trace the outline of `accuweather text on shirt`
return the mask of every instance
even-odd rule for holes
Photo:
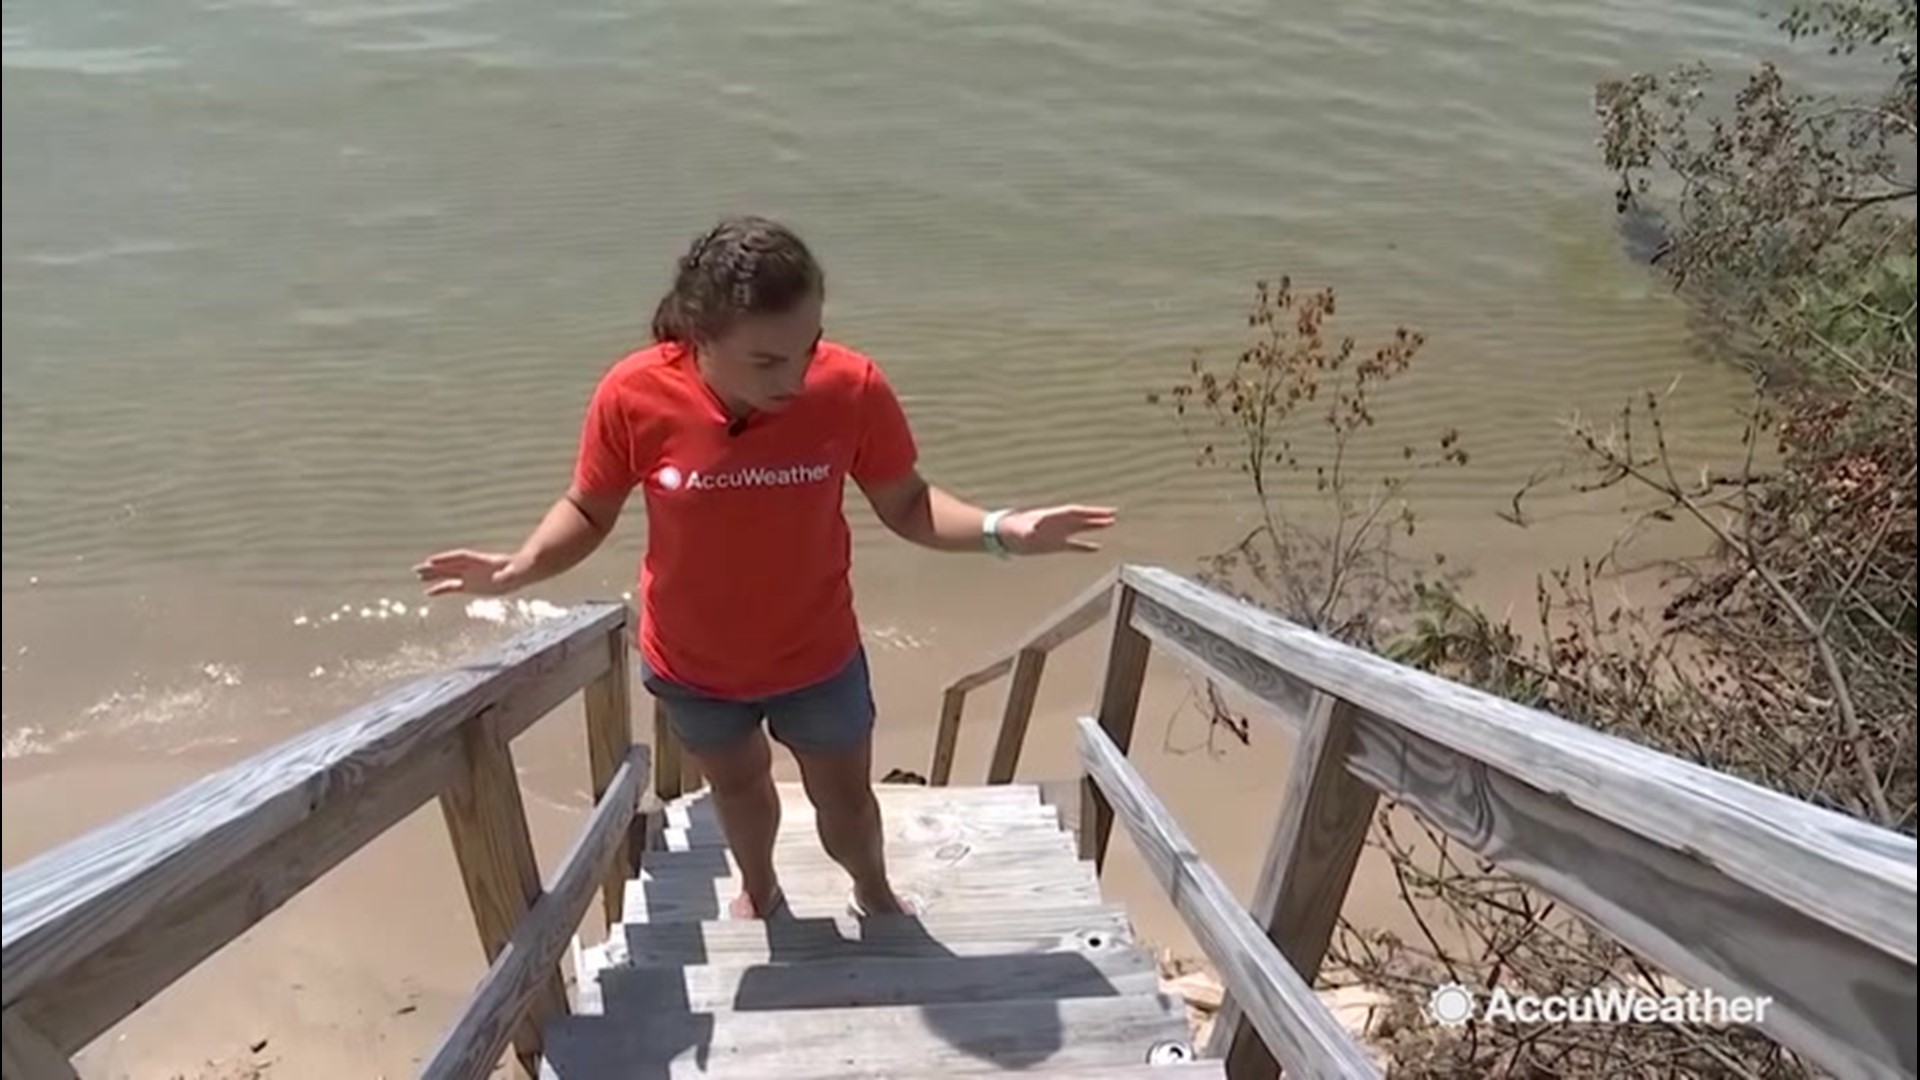
[[[697,470],[684,474],[671,466],[661,469],[655,476],[661,487],[670,490],[706,491],[711,490],[797,486],[826,482],[832,476],[832,466],[824,464],[775,467],[750,467],[724,472],[708,472]]]

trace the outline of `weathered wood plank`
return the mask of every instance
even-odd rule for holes
[[[1130,747],[1151,648],[1150,641],[1133,626],[1133,612],[1137,594],[1122,585],[1112,605],[1107,651],[1094,714],[1107,738],[1124,758]],[[1097,869],[1103,867],[1113,822],[1113,810],[1102,790],[1089,777],[1082,780],[1081,822],[1077,835],[1083,857],[1091,860]]]
[[[1013,669],[1018,655],[1028,649],[1048,653],[1099,623],[1112,602],[1118,573],[1108,572],[1094,585],[1042,621],[1003,655],[950,683],[947,690],[964,694],[992,682]]]
[[[937,787],[909,784],[875,783],[871,789],[884,810],[925,810],[935,808],[949,809],[971,807],[1003,809],[1011,807],[1032,807],[1040,804],[1040,786],[1033,783],[947,787]],[[783,781],[774,784],[785,812],[811,814],[815,810],[799,782]],[[710,814],[715,804],[709,791],[683,796],[668,805],[676,814],[703,807]]]
[[[1097,721],[1088,717],[1079,722],[1079,750],[1087,774],[1111,802],[1149,868],[1261,1036],[1289,1068],[1311,1076],[1367,1077],[1381,1074],[1241,906],[1218,875],[1207,865],[1163,805],[1154,797]]]
[[[1345,765],[1355,739],[1352,707],[1330,696],[1317,694],[1295,749],[1278,822],[1255,889],[1251,914],[1306,984],[1312,987],[1333,934],[1379,798],[1372,787],[1354,776]],[[1279,1066],[1230,994],[1215,1020],[1209,1056],[1224,1056],[1234,1080],[1271,1079],[1279,1075]]]
[[[518,637],[487,659],[423,679],[330,724],[230,768],[4,874],[3,912],[4,994],[7,1005],[37,991],[129,934],[144,932],[172,906],[236,866],[255,861],[274,840],[315,816],[340,813],[383,782],[387,772],[486,709],[494,710],[495,724],[530,723],[598,674],[605,661],[604,635],[624,625],[627,613],[620,607],[591,606]]]
[[[0,1076],[7,1080],[80,1080],[67,1055],[60,1050],[43,1034],[33,1028],[17,1009],[9,1008],[0,1014],[0,1063]]]
[[[1015,835],[985,846],[955,841],[938,844],[912,843],[888,843],[885,849],[886,863],[892,873],[911,875],[937,869],[968,867],[975,869],[1028,867],[1047,860],[1077,862],[1077,852],[1070,837],[1062,832],[1036,832],[1029,835]],[[708,879],[737,876],[737,860],[727,847],[705,846],[683,851],[668,850],[652,853],[637,877],[642,880]],[[775,846],[775,867],[780,874],[838,871],[838,865],[817,842],[807,845]]]
[[[1036,790],[1013,787],[1005,797],[968,797],[955,794],[958,789],[931,789],[942,793],[942,797],[881,797],[882,828],[888,843],[985,842],[983,838],[1059,832],[1057,815],[1039,801]],[[724,845],[725,838],[712,802],[702,799],[676,804],[666,812],[667,828],[662,838],[668,847],[677,848]],[[777,844],[817,847],[817,812],[809,804],[784,802]]]
[[[1154,997],[1087,998],[1058,1001],[1009,1000],[991,1003],[805,1010],[786,1012],[667,1013],[646,1016],[568,1017],[550,1031],[545,1076],[563,1080],[702,1077],[717,1080],[778,1076],[785,1080],[855,1080],[898,1077],[902,1073],[1132,1064],[1144,1061],[1153,1043],[1187,1039],[1185,1018],[1168,998]]]
[[[886,823],[885,841],[889,850],[897,846],[932,846],[952,842],[980,844],[1043,838],[1062,834],[1057,821],[1045,814],[1024,818],[970,822],[957,816],[934,822]],[[662,850],[689,851],[726,847],[726,838],[717,826],[698,825],[691,829],[661,829],[658,841]],[[820,842],[812,820],[783,823],[776,836],[776,855],[820,851]]]
[[[1043,807],[961,808],[931,807],[924,810],[900,810],[881,807],[882,827],[888,837],[902,839],[981,834],[986,832],[1023,830],[1060,831],[1057,816]],[[724,837],[717,816],[704,810],[689,816],[667,811],[664,828],[697,841],[711,842]],[[791,814],[784,811],[777,836],[783,840],[815,835],[817,815],[808,809],[795,809]]]
[[[1050,870],[1042,875],[1030,871],[940,872],[894,879],[895,889],[911,895],[929,912],[974,908],[1014,911],[1027,906],[1059,906],[1065,903],[1094,903],[1099,895],[1090,866],[1079,862],[1071,869]],[[738,890],[738,884],[728,878],[688,885],[633,881],[627,886],[624,922],[718,919]],[[850,894],[844,882],[810,878],[783,881],[783,890],[793,914],[803,917],[829,916],[845,912]]]
[[[723,920],[623,925],[619,955],[633,965],[683,965],[707,963],[797,963],[817,960],[874,957],[901,958],[988,955],[1065,950],[1093,952],[1133,946],[1135,939],[1131,924],[1122,910],[1093,904],[1006,910],[934,912],[924,917],[877,916],[860,919],[848,916],[763,920]]]
[[[616,858],[629,832],[649,770],[647,747],[634,746],[589,818],[585,830],[562,863],[553,883],[518,926],[508,944],[490,967],[463,1013],[437,1048],[421,1075],[424,1080],[478,1080],[488,1075],[500,1057],[514,1027],[561,958],[574,931],[579,924],[610,861]]]
[[[1034,1068],[1020,1068],[1020,1080],[1225,1080],[1227,1073],[1217,1061],[1180,1061],[1176,1063],[1110,1065],[1040,1065]],[[951,1072],[923,1072],[910,1069],[910,1072],[888,1072],[889,1080],[937,1080],[954,1076]]]
[[[689,1010],[699,1012],[838,1008],[955,1003],[1000,1000],[1015,989],[1024,998],[1062,999],[1156,994],[1159,988],[1155,959],[1140,949],[1087,954],[1071,951],[985,956],[945,956],[905,959],[867,957],[749,965],[701,965],[685,967],[612,967],[601,974],[604,1007],[609,1014],[624,1016]]]
[[[432,800],[465,767],[461,742],[450,732],[431,745],[411,751],[399,764],[383,772],[379,783],[364,786],[362,796],[339,803],[333,811],[302,821],[244,861],[203,882],[153,914],[138,932],[120,935],[17,1003],[45,1035],[73,1054],[383,832]]]
[[[632,717],[632,660],[627,632],[608,634],[609,663],[607,672],[584,688],[584,707],[593,797],[596,802],[604,795],[633,744]],[[617,920],[623,896],[624,882],[638,867],[642,838],[631,831],[609,871],[602,890],[605,915],[609,923]]]
[[[950,784],[967,694],[964,689],[950,688],[943,693],[940,713],[935,738],[935,747],[929,777],[929,785],[940,787]]]
[[[1725,874],[1700,858],[1654,843],[1575,806],[1563,796],[1542,791],[1412,732],[1371,716],[1357,723],[1348,765],[1359,777],[1395,796],[1464,844],[1563,902],[1680,979],[1727,994],[1771,997],[1760,1028],[1778,1041],[1843,1077],[1913,1076],[1920,1063],[1912,1017],[1917,1002],[1915,966]]]
[[[1285,701],[1316,688],[1348,701],[1366,712],[1556,795],[1595,816],[1678,852],[1693,852],[1736,880],[1911,964],[1916,960],[1916,862],[1920,855],[1915,840],[1598,731],[1401,665],[1312,633],[1266,612],[1235,603],[1162,569],[1127,567],[1122,580],[1145,593],[1136,618],[1160,635],[1184,641],[1218,673],[1237,675],[1247,691],[1278,704],[1280,695],[1260,685],[1290,684]]]
[[[440,801],[456,859],[487,962],[491,964],[508,943],[517,924],[530,911],[543,889],[511,750],[486,724],[470,724],[459,734],[465,751],[466,768],[442,793]],[[528,1008],[514,1032],[513,1040],[519,1065],[528,1077],[537,1072],[542,1025],[568,1008],[565,987],[557,968],[535,991]]]
[[[1029,646],[1018,653],[1004,708],[1002,720],[988,770],[987,784],[994,785],[1011,783],[1016,773],[1044,673],[1048,653]]]
[[[1018,880],[1026,893],[1044,895],[1069,893],[1091,877],[1089,868],[1063,853],[1049,852],[1036,855],[1011,854],[950,862],[938,860],[924,863],[889,864],[890,875],[897,887],[911,892],[929,904],[950,896],[954,878],[992,875],[1005,880]],[[779,867],[782,891],[795,905],[828,902],[837,895],[843,903],[852,886],[851,878],[836,863],[823,862]],[[702,901],[708,894],[735,896],[740,888],[739,879],[728,875],[683,873],[662,875],[643,875],[637,883],[653,901],[679,897]]]
[[[947,827],[947,823],[964,821],[979,827],[995,825],[1051,827],[1058,832],[1057,821],[1052,821],[1046,808],[1036,803],[1029,806],[992,806],[961,803],[951,806],[928,805],[922,808],[881,807],[882,827],[891,834],[906,831],[933,832]],[[697,834],[712,835],[721,829],[718,816],[703,805],[689,813],[673,807],[666,812],[666,828]],[[814,830],[818,817],[811,807],[787,807],[781,812],[780,835],[807,833]]]

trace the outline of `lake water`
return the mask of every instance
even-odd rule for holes
[[[986,504],[1100,500],[1123,511],[1103,556],[1008,565],[918,552],[886,537],[856,504],[858,585],[883,701],[882,765],[925,770],[939,686],[1121,559],[1192,569],[1196,556],[1230,541],[1248,506],[1240,482],[1193,468],[1193,446],[1144,395],[1181,377],[1192,348],[1233,349],[1256,278],[1337,287],[1343,325],[1367,342],[1405,322],[1429,335],[1419,368],[1386,397],[1363,466],[1458,427],[1473,461],[1417,489],[1431,541],[1480,573],[1482,596],[1526,598],[1537,570],[1596,550],[1617,527],[1605,504],[1561,497],[1524,532],[1494,518],[1514,488],[1564,450],[1563,421],[1660,389],[1690,454],[1730,445],[1745,381],[1697,355],[1678,304],[1625,252],[1596,148],[1590,96],[1596,80],[1700,57],[1734,68],[1785,48],[1755,5],[1658,0],[1359,0],[1341,5],[1220,3],[604,3],[8,0],[4,50],[4,718],[9,786],[131,757],[214,763],[269,743],[541,614],[418,604],[408,566],[440,546],[513,546],[565,483],[581,405],[602,368],[639,342],[673,257],[717,214],[748,209],[788,217],[816,247],[830,274],[829,332],[875,355],[902,391],[933,479]],[[1164,671],[1150,755],[1182,811],[1223,828],[1237,813],[1210,791],[1273,792],[1276,758],[1173,754],[1205,737]],[[1029,768],[1058,771],[1070,760],[1062,719],[1086,704],[1092,663],[1085,651],[1053,673]],[[639,517],[612,550],[534,599],[556,604],[631,588]],[[534,786],[564,804],[585,777],[534,763]],[[975,720],[959,778],[977,776],[988,736]]]

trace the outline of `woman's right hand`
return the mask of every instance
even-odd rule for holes
[[[510,555],[461,549],[434,554],[414,568],[416,575],[427,584],[426,594],[432,596],[458,592],[482,596],[498,596],[513,591],[517,586],[513,572],[514,559]]]

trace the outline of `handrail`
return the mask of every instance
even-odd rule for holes
[[[1699,853],[1727,875],[1911,963],[1916,960],[1916,840],[1524,705],[1408,667],[1306,630],[1259,609],[1228,602],[1198,585],[1158,568],[1128,567],[1122,581],[1143,595],[1136,616],[1146,634],[1190,651],[1202,641],[1208,667],[1242,681],[1258,670],[1291,686],[1246,685],[1256,696],[1288,699],[1320,689],[1360,708],[1368,721],[1426,739],[1559,797],[1620,828],[1672,849]],[[1242,661],[1221,672],[1222,646]]]
[[[1920,1052],[1907,1010],[1916,1004],[1916,845],[1914,839],[1342,644],[1160,569],[1127,566],[1121,574],[1135,632],[1206,669],[1283,718],[1301,717],[1320,693],[1347,706],[1339,720],[1343,750],[1322,761],[1415,811],[1471,849],[1562,902],[1690,985],[1771,1001],[1759,1028],[1814,1062],[1843,1076],[1913,1075]],[[1278,938],[1314,929],[1282,922],[1286,895],[1332,873],[1345,885],[1352,868],[1296,862],[1262,872],[1299,883],[1279,889],[1284,906],[1258,913]],[[1312,799],[1318,784],[1287,799]]]
[[[1078,723],[1078,750],[1083,769],[1113,805],[1145,863],[1220,974],[1227,992],[1246,1004],[1247,1013],[1267,1045],[1281,1048],[1288,1062],[1312,1077],[1337,1077],[1348,1080],[1382,1075],[1376,1065],[1366,1056],[1233,895],[1225,883],[1201,857],[1165,807],[1093,717]]]
[[[634,816],[649,766],[645,747],[633,747],[594,810],[581,837],[561,864],[552,888],[539,898],[485,975],[468,1008],[445,1037],[421,1075],[426,1080],[464,1080],[486,1076],[505,1048],[514,1024],[537,993],[542,977],[553,969],[590,902],[598,874],[613,858]]]
[[[1123,757],[1129,747],[1150,649],[1161,647],[1299,729],[1292,775],[1254,895],[1252,916],[1307,984],[1316,978],[1379,796],[1397,801],[1495,864],[1545,892],[1692,986],[1771,1001],[1757,1026],[1784,1045],[1841,1076],[1914,1075],[1920,1058],[1909,1010],[1916,1005],[1916,844],[1914,839],[1342,644],[1160,569],[1125,565],[1101,607],[1111,609],[1110,638],[1093,722],[1103,737],[1081,788],[1080,850],[1100,867],[1116,812],[1139,811],[1138,792],[1117,791],[1102,746]],[[1261,987],[1231,985],[1210,1051],[1228,1056],[1230,1076],[1272,1076],[1274,1048],[1309,1066],[1274,1024],[1239,1003]],[[1177,832],[1148,835],[1149,861],[1178,851]],[[1184,871],[1162,880],[1172,889],[1196,887]],[[1011,706],[1002,734],[1027,728]],[[1190,921],[1206,911],[1175,895]],[[1214,924],[1198,936],[1229,934]]]
[[[17,1051],[61,1062],[375,838],[435,797],[440,798],[486,954],[497,965],[530,911],[549,901],[542,892],[508,744],[532,723],[585,687],[591,777],[601,813],[624,815],[612,847],[595,846],[590,878],[601,878],[612,911],[638,852],[631,838],[632,800],[623,785],[646,755],[632,746],[627,651],[631,615],[625,605],[590,605],[514,638],[485,658],[419,680],[6,872],[3,886],[5,1037],[10,1071]],[[551,957],[517,961],[547,970],[525,995],[514,1039],[523,1068],[538,1054],[541,1021],[566,1006],[557,948]],[[72,1076],[46,1065],[31,1075]]]
[[[1047,654],[1099,623],[1110,608],[1118,580],[1118,570],[1104,574],[1097,583],[1045,619],[1003,654],[952,681],[944,690],[929,783],[940,787],[949,783],[967,694],[1015,671],[1016,689],[1010,693],[988,782],[1010,783],[1034,702],[1032,690],[1037,687]]]

